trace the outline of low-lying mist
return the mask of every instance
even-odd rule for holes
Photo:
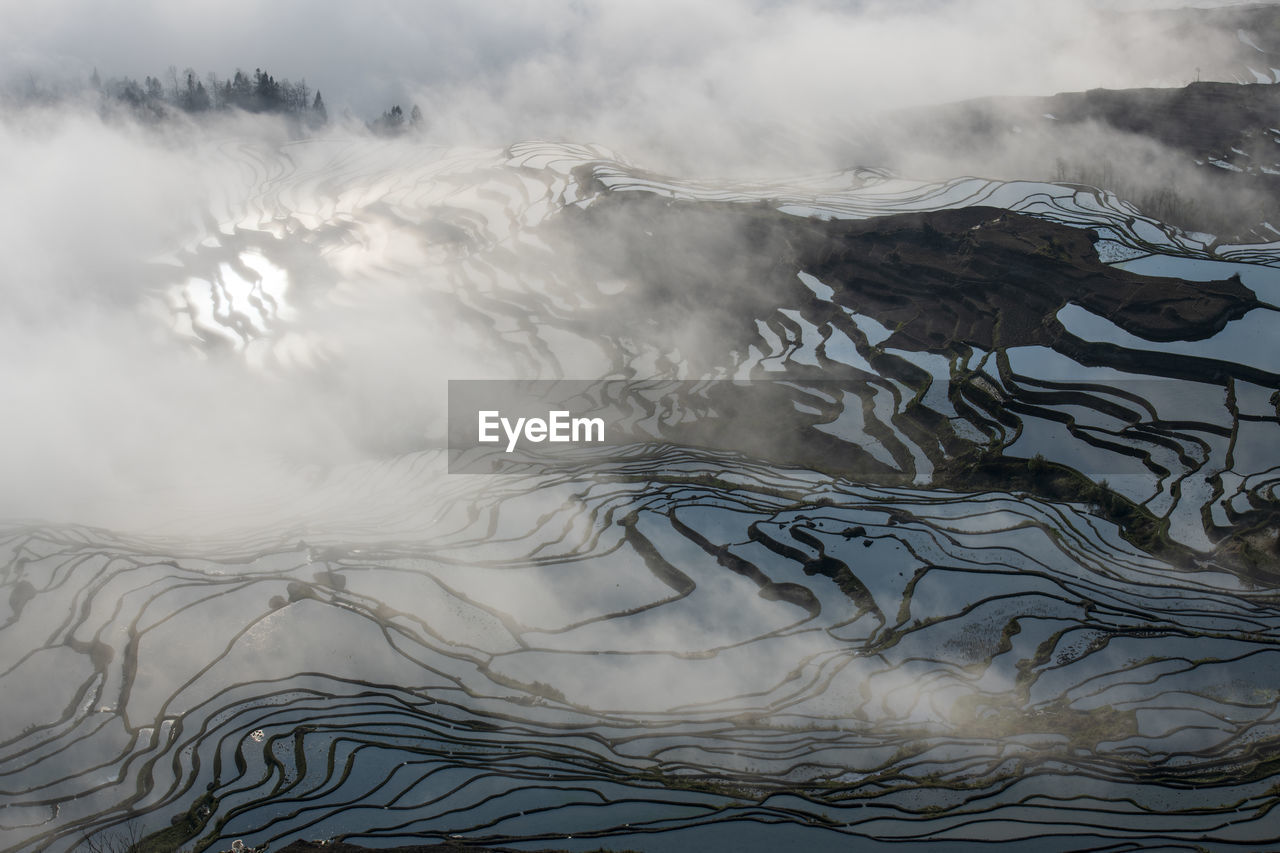
[[[253,235],[228,222],[207,224],[213,209],[246,209],[268,178],[252,171],[279,154],[279,129],[272,120],[237,118],[227,124],[170,134],[87,116],[24,115],[0,125],[4,184],[19,203],[6,205],[2,229],[6,267],[0,365],[7,401],[0,465],[6,487],[0,493],[0,515],[65,521],[146,523],[131,513],[136,503],[180,517],[184,499],[201,511],[272,492],[296,477],[304,489],[317,468],[369,459],[411,430],[418,448],[430,444],[425,430],[443,410],[446,377],[484,371],[482,354],[462,355],[452,317],[431,311],[423,281],[438,274],[357,245],[355,265],[335,265],[341,241],[320,244],[313,234]],[[240,264],[240,277],[272,269],[253,248],[264,241],[311,260],[321,282],[287,281],[281,294],[289,311],[270,335],[291,336],[297,364],[252,364],[250,338],[234,344],[206,334],[204,341],[177,332],[177,293],[210,302],[209,279],[185,284],[193,273],[223,275],[226,290],[240,279],[224,263]],[[340,273],[363,288],[334,303],[326,295]],[[367,243],[381,232],[367,223],[352,226],[351,239]],[[210,311],[230,311],[215,298]]]
[[[1153,136],[1130,132],[1093,119],[1069,124],[1049,114],[1028,115],[1024,110],[1011,109],[1004,113],[984,111],[984,128],[966,128],[960,123],[939,127],[937,134],[917,135],[918,126],[896,127],[890,121],[869,136],[861,154],[867,162],[919,180],[945,180],[965,174],[996,180],[1034,180],[1085,185],[1112,192],[1145,215],[1189,231],[1206,232],[1231,242],[1275,215],[1277,184],[1272,176],[1258,168],[1273,169],[1280,160],[1280,152],[1270,136],[1233,140],[1248,152],[1237,156],[1229,144],[1209,155],[1168,144]],[[1215,166],[1205,161],[1224,157],[1242,164]],[[926,120],[917,113],[915,122]]]
[[[814,2],[793,4],[723,0],[697,6],[557,3],[520,6],[508,14],[456,3],[329,8],[282,4],[226,19],[222,4],[197,4],[183,20],[146,5],[127,15],[81,14],[62,4],[22,11],[0,41],[9,80],[85,80],[91,71],[141,76],[178,62],[211,69],[270,62],[324,91],[335,122],[310,144],[290,139],[291,129],[273,117],[233,114],[140,126],[119,111],[98,115],[90,98],[8,107],[0,117],[0,179],[9,201],[0,215],[4,310],[0,365],[8,404],[0,450],[0,516],[147,526],[163,515],[197,517],[202,510],[307,488],[318,471],[431,445],[442,422],[445,380],[539,372],[494,341],[529,343],[516,299],[512,331],[500,331],[457,292],[476,285],[457,271],[458,258],[422,236],[433,227],[479,230],[459,243],[482,247],[502,222],[462,187],[423,221],[378,200],[404,183],[437,181],[430,168],[406,178],[406,164],[536,137],[604,144],[640,167],[691,177],[789,175],[861,165],[888,165],[912,176],[984,175],[1090,181],[1099,162],[1142,192],[1172,184],[1197,195],[1197,174],[1180,153],[1091,124],[1009,137],[986,150],[894,147],[892,162],[869,162],[864,130],[884,111],[992,94],[1042,94],[1100,86],[1183,85],[1195,75],[1184,56],[1235,56],[1242,44],[1232,30],[1187,32],[1134,18],[1122,28],[1091,4]],[[315,275],[288,280],[289,319],[281,321],[299,364],[252,364],[250,340],[228,344],[174,332],[175,295],[193,274],[265,247],[291,256]],[[394,100],[420,104],[428,119],[425,135],[371,140],[360,121]],[[304,227],[286,211],[314,201],[272,184],[284,168],[305,175],[333,218],[323,227]],[[516,252],[514,275],[568,281],[576,258]],[[280,220],[256,233],[224,212],[256,209]],[[580,377],[600,374],[604,358],[588,348],[574,361]],[[306,23],[306,39],[273,37],[294,19]],[[1047,174],[1045,134],[1053,136],[1055,174]],[[326,168],[346,183],[328,199]],[[671,340],[697,341],[698,329],[680,329]]]
[[[716,0],[694,8],[665,2],[637,5],[619,0],[504,5],[500,10],[448,0],[414,4],[384,0],[353,9],[338,3],[311,4],[293,1],[228,13],[224,3],[189,3],[179,15],[147,3],[108,12],[54,2],[12,14],[0,40],[0,76],[14,89],[82,86],[96,68],[103,77],[156,75],[177,85],[178,68],[229,76],[237,66],[250,75],[258,66],[323,91],[331,116],[368,120],[396,103],[421,105],[436,143],[498,145],[535,137],[601,143],[653,168],[692,177],[792,174],[849,165],[848,139],[877,112],[997,95],[1042,95],[1100,87],[1181,86],[1196,79],[1253,80],[1248,66],[1267,71],[1271,47],[1266,13],[1223,9],[1172,12],[1173,3],[1075,2],[1029,4],[1012,0],[945,0],[775,3],[764,0]],[[1223,8],[1225,1],[1190,5]]]

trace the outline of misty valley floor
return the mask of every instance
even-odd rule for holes
[[[238,394],[286,386],[300,418],[341,424],[360,452],[325,466],[295,448],[306,479],[201,516],[198,527],[7,522],[0,531],[0,689],[6,697],[0,756],[0,849],[65,851],[137,836],[139,852],[335,840],[371,847],[462,843],[530,850],[1025,849],[1258,849],[1280,836],[1280,600],[1275,593],[1280,556],[1280,243],[1225,243],[1157,221],[1109,192],[1081,185],[965,178],[927,184],[862,170],[755,186],[685,182],[647,173],[598,148],[540,142],[475,152],[336,135],[271,147],[225,143],[217,151],[229,180],[187,243],[144,267],[181,375],[228,371]],[[523,461],[503,475],[450,474],[443,439],[443,378],[575,379],[577,411],[610,410],[614,444]],[[156,502],[179,520],[195,481]]]

